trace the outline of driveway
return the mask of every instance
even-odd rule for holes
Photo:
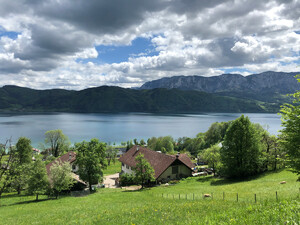
[[[104,175],[104,179],[103,183],[105,186],[105,188],[117,188],[116,184],[115,186],[115,181],[118,177],[119,179],[119,173],[114,174],[105,176]]]

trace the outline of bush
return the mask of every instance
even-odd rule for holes
[[[125,174],[121,174],[120,177],[120,186],[126,186],[135,184],[135,176],[131,174],[123,173]]]
[[[172,180],[168,183],[171,184],[176,184],[180,182],[179,180]]]

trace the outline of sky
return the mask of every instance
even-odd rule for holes
[[[138,87],[148,81],[178,75],[190,75],[213,76],[225,73],[237,73],[245,75],[267,71],[276,71],[293,72],[300,71],[300,0],[153,0],[49,0],[45,1],[35,0],[0,0],[0,85],[16,85],[38,89],[62,88],[76,90],[105,85],[125,87]]]

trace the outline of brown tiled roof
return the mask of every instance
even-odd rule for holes
[[[50,170],[51,166],[55,163],[59,163],[59,164],[67,162],[71,163],[75,161],[76,159],[76,153],[72,151],[69,151],[69,152],[54,160],[48,164],[46,166],[48,177],[50,174]],[[72,173],[72,175],[73,179],[80,183],[87,185],[86,184],[86,183],[80,179],[78,175],[74,173]]]
[[[127,151],[124,155],[119,158],[119,161],[131,167],[135,167],[136,165],[135,157],[139,154],[143,154],[145,158],[151,165],[154,168],[155,172],[155,178],[157,179],[173,162],[177,159],[176,155],[169,155],[161,153],[139,146],[133,146],[132,148]],[[180,154],[178,158],[179,160],[180,161],[188,167],[191,168],[193,167],[193,164],[187,155],[183,154]],[[137,150],[138,147],[138,152]]]
[[[76,159],[76,153],[72,151],[69,151],[69,152],[54,160],[48,164],[46,166],[47,171],[48,175],[50,174],[50,170],[51,166],[55,163],[63,163],[67,162],[71,163],[75,161]]]

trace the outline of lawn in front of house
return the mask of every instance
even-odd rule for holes
[[[115,162],[116,163],[112,162],[111,162],[109,166],[106,166],[108,167],[104,170],[103,171],[104,176],[107,175],[109,175],[121,172],[121,163],[116,157]]]
[[[271,173],[245,181],[228,181],[221,179],[208,177],[188,178],[175,185],[156,187],[139,191],[125,191],[121,189],[99,189],[97,193],[82,197],[62,197],[57,200],[46,200],[38,202],[29,202],[34,200],[35,196],[25,196],[19,197],[14,195],[6,196],[1,200],[2,204],[0,208],[0,224],[286,224],[284,223],[295,224],[300,222],[299,182],[296,182],[297,176],[286,170],[276,173]],[[257,203],[242,198],[237,202],[234,197],[230,198],[229,193],[237,192],[242,196],[256,193],[263,197],[257,200]],[[186,201],[185,196],[194,193],[214,193],[213,199],[199,197],[194,200],[189,197]],[[225,201],[217,195],[223,192],[227,193]],[[182,199],[172,198],[172,194],[181,194]],[[273,194],[277,190],[280,197],[277,202]],[[286,180],[286,184],[280,184],[281,180]]]

